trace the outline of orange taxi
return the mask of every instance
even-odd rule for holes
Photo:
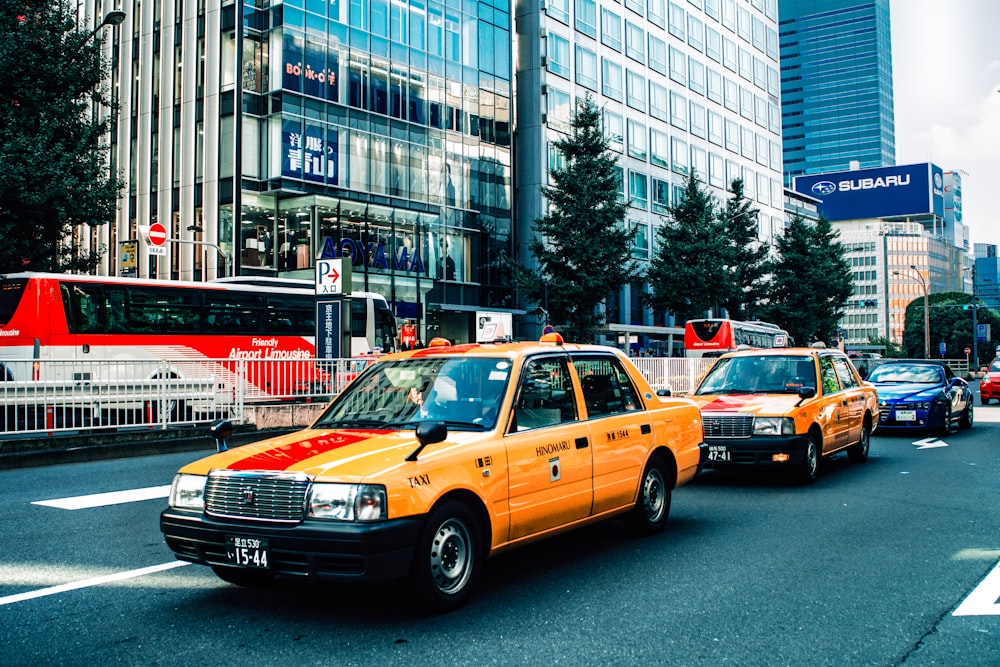
[[[658,396],[622,352],[608,347],[566,344],[555,333],[539,342],[435,346],[381,357],[371,364],[303,431],[224,451],[184,466],[175,477],[160,523],[166,542],[179,559],[209,565],[223,580],[240,585],[260,585],[277,576],[372,582],[407,578],[427,607],[438,610],[454,609],[468,599],[488,557],[513,546],[618,515],[641,535],[663,530],[669,513],[672,490],[694,478],[705,458],[701,416],[692,400]],[[223,437],[226,423],[212,426]]]
[[[845,450],[851,461],[864,462],[869,455],[870,436],[879,423],[879,408],[875,387],[863,381],[845,354],[839,350],[819,347],[736,351],[722,356],[705,376],[691,397],[701,408],[709,453],[705,468],[733,468],[743,466],[770,466],[791,468],[807,484],[817,479],[822,458]]]

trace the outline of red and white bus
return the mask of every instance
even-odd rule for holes
[[[315,358],[315,286],[307,281],[242,278],[205,282],[166,281],[80,275],[21,273],[0,276],[0,381],[89,380],[93,378],[52,378],[45,375],[45,360],[136,362],[168,361],[172,362],[210,360],[309,360]],[[385,299],[377,294],[361,292],[351,294],[351,356],[396,350],[396,321]],[[248,395],[267,396],[269,387],[248,387]],[[147,363],[133,374],[140,376],[151,366]],[[287,394],[289,387],[270,387]]]
[[[686,322],[684,335],[685,357],[707,357],[718,356],[742,346],[757,348],[789,347],[791,343],[787,332],[776,325],[759,321],[743,322],[722,318],[717,319],[695,319]]]

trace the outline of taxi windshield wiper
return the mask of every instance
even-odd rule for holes
[[[385,428],[392,425],[381,420],[375,419],[332,419],[319,422],[315,425],[330,428],[341,428],[364,427],[378,427]]]

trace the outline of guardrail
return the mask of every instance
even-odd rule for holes
[[[49,436],[108,430],[165,429],[173,426],[203,424],[225,416],[235,423],[245,423],[247,404],[328,401],[369,364],[372,358],[279,360],[231,359],[142,361],[126,360],[3,360],[10,379],[0,378],[0,439],[21,436]],[[634,364],[655,389],[668,388],[677,396],[691,392],[714,359],[654,358],[632,358]]]
[[[370,363],[371,359],[250,360],[242,359],[217,359],[212,360],[125,361],[121,360],[5,360],[8,379],[0,379],[0,438],[28,435],[54,435],[106,430],[147,429],[206,423],[223,416],[242,424],[247,403],[297,402],[326,402]]]

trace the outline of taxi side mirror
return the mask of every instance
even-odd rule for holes
[[[805,400],[811,398],[815,396],[817,392],[816,388],[812,386],[803,386],[798,389],[798,395],[800,399]]]
[[[448,432],[446,424],[442,421],[423,421],[418,424],[416,428],[416,436],[420,444],[411,454],[406,457],[406,461],[416,461],[420,452],[428,445],[443,441],[447,438]]]
[[[217,451],[222,452],[228,449],[226,439],[232,435],[234,429],[231,421],[227,419],[218,419],[211,424],[209,428],[209,433],[217,442]]]
[[[661,388],[656,391],[656,395],[662,397],[671,397],[672,393],[671,389],[667,388]]]

